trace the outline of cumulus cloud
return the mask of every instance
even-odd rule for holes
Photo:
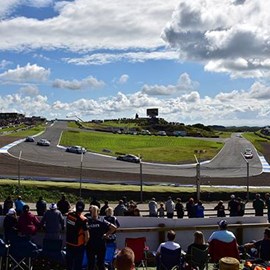
[[[236,77],[260,77],[265,76],[264,70],[269,68],[269,64],[265,65],[265,62],[269,63],[270,47],[270,32],[269,28],[270,18],[267,11],[269,7],[268,2],[263,0],[251,1],[239,1],[226,0],[222,1],[214,0],[207,0],[189,1],[181,0],[174,12],[171,21],[167,24],[162,33],[162,37],[170,46],[179,50],[180,58],[198,61],[206,64],[206,70],[217,72],[227,72]]]
[[[27,65],[23,67],[17,66],[16,69],[10,69],[0,74],[0,81],[6,81],[19,83],[23,82],[40,81],[46,81],[48,78],[50,74],[50,69],[46,69],[35,64],[31,65],[29,62]]]
[[[4,50],[8,49],[21,50],[27,48],[33,49],[40,48],[50,49],[61,48],[68,49],[74,51],[101,49],[149,48],[152,49],[160,46],[164,46],[164,42],[160,39],[160,32],[163,27],[170,18],[173,10],[177,4],[178,0],[165,1],[161,0],[148,0],[128,1],[118,0],[112,1],[106,0],[102,1],[96,0],[78,0],[67,3],[65,2],[56,7],[60,15],[41,21],[33,18],[17,17],[6,18],[0,22],[0,30],[1,34],[0,45],[0,49]]]
[[[58,79],[54,80],[53,85],[53,87],[57,88],[75,90],[80,90],[85,88],[89,88],[94,89],[101,88],[106,85],[105,84],[101,79],[100,81],[95,78],[91,76],[88,77],[80,81],[78,80],[71,80],[73,81]]]
[[[33,96],[37,96],[39,94],[39,90],[37,86],[35,85],[26,85],[22,87],[21,87],[20,91],[22,91],[20,92],[26,95]]]
[[[0,69],[3,69],[7,67],[7,66],[12,64],[12,62],[4,59],[2,61],[1,59],[0,65]]]
[[[64,102],[59,100],[51,101],[45,96],[40,95],[34,96],[26,96],[22,94],[12,94],[4,96],[0,96],[0,105],[1,111],[14,111],[24,113],[31,115],[41,115],[51,118],[66,118],[67,115],[76,115],[83,119],[101,119],[108,118],[133,117],[137,112],[141,117],[146,116],[146,109],[154,107],[159,109],[159,115],[169,121],[174,121],[183,122],[187,124],[200,122],[210,124],[235,125],[260,125],[264,126],[269,121],[270,113],[270,103],[269,86],[257,82],[247,89],[236,89],[230,92],[221,92],[215,96],[211,97],[208,96],[202,97],[198,91],[193,91],[186,93],[180,94],[176,97],[159,98],[139,91],[132,94],[126,94],[120,91],[114,96],[103,97],[96,100],[83,98],[68,102]]]
[[[187,73],[182,73],[184,74],[181,74],[178,81],[176,85],[147,85],[147,84],[142,87],[141,91],[149,95],[170,95],[188,92],[195,90],[199,86],[198,82],[194,81],[192,81]]]

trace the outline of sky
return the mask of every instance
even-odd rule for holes
[[[113,0],[69,0],[65,1],[51,0],[1,0],[0,13],[0,112],[16,112],[31,116],[42,116],[48,119],[82,119],[86,121],[101,119],[134,118],[137,113],[141,117],[146,117],[146,108],[158,108],[159,116],[170,122],[179,122],[187,124],[222,125],[229,126],[233,125],[264,126],[269,125],[270,107],[270,17],[269,12],[270,2],[263,0],[198,0],[194,1],[178,0]]]

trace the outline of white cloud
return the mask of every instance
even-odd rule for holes
[[[180,54],[175,51],[169,50],[164,50],[160,51],[142,51],[138,52],[138,51],[110,53],[98,53],[75,58],[64,58],[63,60],[68,63],[72,64],[81,65],[100,65],[118,62],[122,61],[126,61],[134,63],[139,62],[144,62],[150,60],[179,60],[179,55]]]
[[[46,69],[35,64],[31,65],[29,62],[26,66],[22,67],[18,65],[16,69],[10,69],[0,74],[0,81],[6,81],[19,83],[24,82],[38,81],[42,82],[47,80],[50,74],[50,69]]]
[[[85,120],[128,117],[134,117],[137,112],[142,117],[146,117],[146,108],[159,108],[159,116],[164,118],[168,121],[176,121],[188,124],[196,123],[230,125],[259,125],[264,126],[269,124],[270,110],[270,92],[269,86],[260,82],[256,82],[247,89],[236,89],[226,93],[222,92],[212,97],[207,96],[203,97],[199,92],[194,90],[189,92],[182,93],[175,97],[161,97],[151,96],[140,91],[132,94],[126,94],[120,91],[114,96],[103,97],[95,100],[83,98],[71,101],[51,100],[46,97],[41,95],[31,96],[24,93],[0,96],[0,105],[1,111],[14,111],[24,113],[28,115],[41,115],[49,118],[66,118],[67,115],[76,115]]]
[[[123,74],[123,76],[122,74],[118,81],[118,84],[124,84],[128,81],[129,77],[127,74]]]
[[[13,63],[7,60],[3,60],[5,59],[1,60],[0,65],[0,69],[3,69],[7,67],[7,66],[12,64]]]
[[[22,87],[21,87],[20,91],[22,91],[20,92],[26,95],[33,96],[37,96],[39,94],[39,90],[37,86],[35,85],[26,85]]]
[[[226,72],[230,73],[232,77],[263,77],[269,75],[263,71],[269,69],[269,65],[265,65],[265,60],[269,64],[270,47],[270,31],[269,27],[270,19],[268,12],[269,7],[269,3],[263,0],[251,1],[236,1],[226,0],[222,1],[214,0],[207,0],[189,1],[181,0],[174,12],[171,20],[166,26],[163,31],[162,37],[170,46],[179,50],[181,59],[195,60],[206,64],[206,70],[216,72]]]
[[[71,81],[59,79],[54,80],[53,85],[53,87],[58,88],[64,88],[72,90],[80,90],[86,88],[92,88],[94,89],[101,88],[106,85],[105,84],[104,82],[100,80],[100,81],[95,78],[91,76],[88,77],[80,81],[78,80],[73,80]]]
[[[181,74],[178,81],[176,85],[147,85],[147,84],[142,87],[141,91],[146,94],[151,95],[168,95],[179,94],[192,91],[198,88],[199,85],[198,82],[192,81],[187,73],[182,73],[184,74]]]
[[[100,48],[107,49],[148,48],[156,48],[160,46],[164,46],[164,42],[160,37],[160,32],[162,28],[170,18],[173,10],[179,0],[162,1],[164,0],[149,0],[127,1],[119,0],[113,1],[105,0],[101,1],[97,0],[76,0],[76,1],[65,3],[60,7],[55,7],[61,13],[56,17],[40,21],[32,18],[16,17],[7,18],[1,21],[0,26],[1,37],[0,42],[0,49],[4,50],[9,49],[19,50],[25,48],[40,48],[49,49],[62,48],[75,51],[82,50],[91,50]]]

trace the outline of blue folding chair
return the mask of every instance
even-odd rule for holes
[[[160,261],[159,270],[166,270],[177,269],[181,269],[181,248],[180,248],[173,250],[168,249],[164,247],[161,247],[160,256]]]
[[[116,250],[116,243],[107,243],[106,246],[106,251],[105,258],[104,262],[105,260],[105,265],[108,269],[109,270],[114,269],[113,263],[114,261]]]

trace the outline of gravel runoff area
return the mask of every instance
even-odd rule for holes
[[[20,165],[20,174],[22,178],[26,176],[33,179],[37,179],[42,178],[46,179],[48,178],[58,180],[65,180],[67,181],[75,179],[79,179],[80,173],[80,168],[62,167],[35,163],[33,162],[28,162],[21,160]],[[92,182],[101,182],[105,183],[130,181],[139,183],[140,179],[139,174],[135,174],[116,172],[112,172],[96,170],[90,170],[82,169],[82,178],[85,182],[88,178]],[[195,177],[179,177],[151,175],[144,175],[143,178],[144,183],[149,183],[149,184],[158,182],[169,183],[173,183],[185,185],[193,185],[196,181]],[[9,178],[13,177],[17,177],[18,171],[18,160],[6,154],[0,154],[0,176]],[[209,178],[205,177],[201,179],[201,185],[232,185],[245,186],[247,181],[246,177],[238,178]],[[261,175],[250,177],[250,186],[269,186],[270,178],[270,174],[262,173]],[[20,138],[5,136],[0,136],[0,148]],[[270,145],[265,143],[265,156],[267,160],[270,156]]]

